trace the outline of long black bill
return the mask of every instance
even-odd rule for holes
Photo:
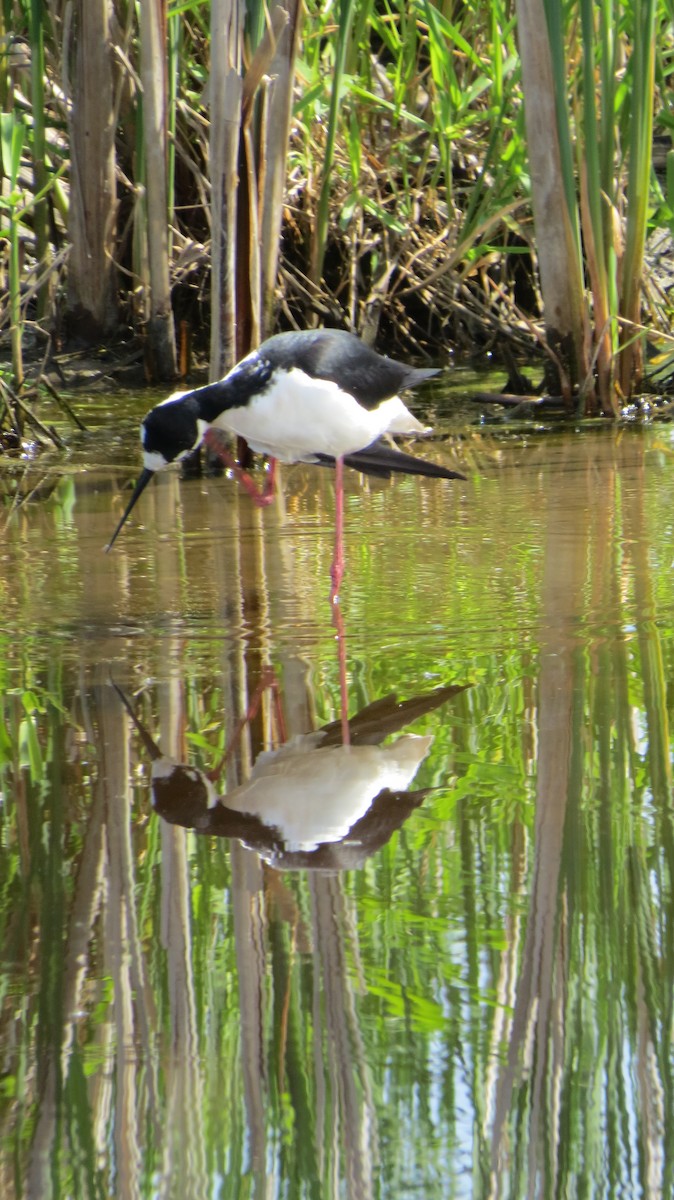
[[[136,503],[155,473],[147,468],[142,471],[137,481],[130,500],[118,525],[110,541],[105,548],[106,553],[110,551],[120,532]]]
[[[162,757],[162,752],[158,746],[154,741],[137,716],[133,708],[125,694],[113,679],[110,680],[112,686],[117,693],[123,705],[127,712],[152,760],[156,761]]]

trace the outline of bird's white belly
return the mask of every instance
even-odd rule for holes
[[[384,401],[371,411],[365,408],[333,382],[313,378],[297,368],[275,374],[265,391],[254,397],[244,406],[227,409],[213,424],[244,438],[254,451],[267,454],[285,462],[310,461],[318,453],[339,457],[364,448],[386,433],[425,433],[425,429],[397,396]]]
[[[314,850],[317,846],[342,840],[353,826],[369,809],[374,798],[385,788],[393,791],[406,789],[429,750],[433,737],[408,734],[386,747],[359,746],[304,750],[304,740],[311,748],[313,740],[299,738],[296,743],[258,758],[250,781],[224,796],[223,803],[236,811],[253,814],[267,825],[278,829],[288,850]]]

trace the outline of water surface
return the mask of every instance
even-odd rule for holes
[[[365,743],[379,742],[388,789],[340,841],[333,804],[348,791],[354,760],[328,756],[308,735],[340,717],[338,646],[327,600],[334,503],[331,473],[311,467],[284,468],[282,498],[260,513],[226,476],[184,480],[167,471],[148,488],[111,554],[103,554],[138,466],[134,415],[148,404],[128,403],[112,443],[105,427],[76,440],[69,455],[4,472],[6,526],[0,552],[1,787],[0,1192],[1,1196],[372,1197],[666,1196],[672,1194],[674,942],[670,713],[674,617],[671,438],[668,427],[466,430],[457,442],[439,411],[440,437],[423,452],[468,468],[468,481],[365,481],[347,472],[347,567],[342,596],[350,716],[365,712]],[[251,821],[246,781],[259,754],[299,738],[291,782],[295,824],[290,846],[258,816]],[[323,846],[311,821],[319,811],[330,830]],[[395,745],[412,756],[393,771]],[[302,804],[309,806],[305,834],[296,822]]]

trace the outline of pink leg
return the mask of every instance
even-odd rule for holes
[[[341,716],[342,742],[344,746],[350,746],[350,732],[348,720],[348,696],[346,670],[346,644],[342,610],[337,602],[332,608],[333,616],[333,623],[335,627],[338,652]]]
[[[331,574],[332,585],[330,597],[337,642],[340,690],[342,741],[344,746],[350,746],[350,733],[348,721],[348,696],[346,670],[346,644],[342,610],[339,603],[339,591],[345,567],[343,540],[344,518],[343,487],[343,460],[337,457],[335,465],[335,543]]]
[[[344,525],[343,467],[343,459],[339,456],[335,461],[335,538],[333,560],[331,568],[331,577],[332,585],[330,595],[330,602],[333,606],[339,603],[339,589],[343,578],[345,562],[344,557],[343,535]]]
[[[269,461],[269,468],[264,487],[261,491],[252,476],[240,467],[233,456],[222,443],[216,431],[209,429],[205,435],[204,442],[221,460],[232,471],[236,478],[253,500],[258,507],[264,507],[270,504],[274,499],[276,475],[276,459],[272,458]]]
[[[280,693],[278,680],[272,666],[263,667],[260,679],[249,703],[245,715],[237,722],[223,755],[217,765],[207,774],[212,783],[217,781],[227,761],[233,752],[247,724],[255,718],[258,713],[263,693],[268,688],[272,689],[277,725],[277,731],[280,744],[287,742],[287,734]]]

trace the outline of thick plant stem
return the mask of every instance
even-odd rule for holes
[[[141,76],[143,87],[143,114],[146,178],[150,291],[147,331],[149,366],[152,377],[158,380],[173,380],[177,369],[174,326],[171,305],[168,229],[167,142],[166,135],[167,97],[165,16],[161,0],[141,0]]]
[[[555,363],[558,382],[568,410],[573,406],[573,392],[587,374],[583,338],[583,294],[581,266],[578,259],[577,243],[566,197],[558,130],[554,81],[548,29],[543,0],[516,0],[520,47],[534,218],[537,237],[537,249],[547,343]]]

